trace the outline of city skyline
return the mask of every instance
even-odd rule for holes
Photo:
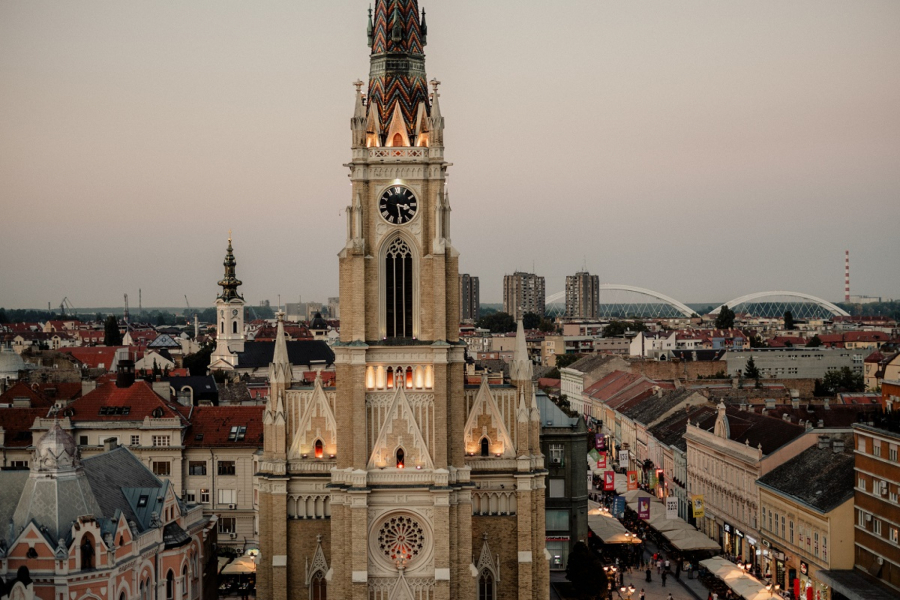
[[[467,21],[475,2],[423,4],[443,26],[428,39],[429,75],[440,79],[449,161],[455,164],[450,186],[454,242],[461,252],[460,269],[480,278],[483,303],[500,303],[502,275],[525,269],[546,277],[548,296],[565,288],[565,277],[585,268],[602,281],[650,288],[689,303],[727,300],[750,292],[779,289],[806,292],[835,302],[843,297],[843,253],[851,249],[851,293],[900,298],[892,257],[900,255],[900,241],[891,228],[900,216],[900,118],[893,109],[900,94],[900,6],[889,2],[845,3],[709,3],[623,5],[572,1],[566,14],[552,20],[533,2],[478,4],[479,21]],[[350,198],[345,183],[355,78],[365,79],[365,2],[320,4],[282,2],[251,6],[233,2],[184,4],[8,3],[0,7],[0,73],[7,85],[0,97],[0,203],[3,207],[0,306],[22,308],[56,307],[65,296],[77,307],[116,305],[142,288],[144,306],[181,306],[185,294],[194,308],[213,305],[229,228],[233,229],[237,269],[247,301],[306,298],[322,301],[337,294],[337,250]],[[286,261],[292,284],[283,284]]]

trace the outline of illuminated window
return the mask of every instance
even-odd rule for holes
[[[404,462],[405,458],[405,453],[402,447],[397,449],[396,456],[396,464],[397,468],[404,468],[405,464]]]
[[[315,443],[314,450],[316,458],[323,458],[324,453],[323,442],[317,439]]]

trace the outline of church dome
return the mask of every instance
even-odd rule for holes
[[[0,379],[7,378],[17,379],[20,371],[26,370],[25,361],[15,352],[6,348],[0,347]]]
[[[72,436],[61,428],[58,423],[54,423],[53,427],[40,439],[35,450],[38,471],[54,471],[73,470],[81,466],[80,455],[76,444]]]
[[[315,313],[314,317],[310,324],[310,330],[327,330],[328,326],[327,322],[322,317],[321,313]]]

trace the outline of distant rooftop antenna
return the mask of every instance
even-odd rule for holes
[[[850,303],[850,267],[849,250],[845,250],[845,273],[844,298],[845,302]]]

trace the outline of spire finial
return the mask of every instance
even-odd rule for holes
[[[366,84],[361,80],[357,79],[357,80],[353,82],[353,84],[356,89],[357,94],[361,94],[362,92],[361,93],[362,87]]]

